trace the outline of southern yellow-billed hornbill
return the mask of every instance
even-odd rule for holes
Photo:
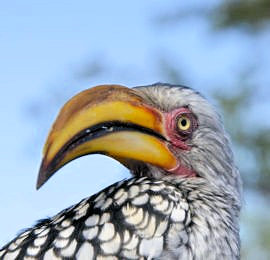
[[[219,116],[208,102],[197,92],[187,87],[164,84],[155,84],[131,89],[116,85],[100,86],[83,91],[67,102],[60,112],[51,130],[44,148],[44,155],[38,178],[37,189],[46,182],[57,170],[70,161],[86,154],[99,153],[115,158],[129,169],[134,177],[117,183],[65,210],[50,219],[42,221],[32,228],[25,231],[0,250],[0,259],[170,259],[239,259],[239,217],[241,193],[241,183],[239,173],[235,165],[229,141]]]

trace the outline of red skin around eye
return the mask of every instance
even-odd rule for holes
[[[170,143],[184,151],[188,151],[191,150],[191,147],[185,143],[185,137],[181,136],[176,129],[177,129],[177,117],[182,114],[189,114],[192,112],[187,108],[182,107],[182,108],[177,109],[172,111],[165,114],[166,122],[166,128],[168,139]],[[186,167],[179,162],[179,165],[173,169],[172,169],[168,172],[170,172],[177,175],[185,177],[196,177],[197,175],[195,171],[187,167]],[[196,126],[197,122],[195,125]]]
[[[182,108],[176,109],[170,112],[166,113],[165,112],[166,124],[166,129],[169,140],[172,144],[179,148],[183,150],[189,150],[192,148],[186,144],[181,136],[177,131],[177,125],[176,127],[177,121],[177,117],[182,114],[188,114],[192,112],[187,108],[183,107]]]

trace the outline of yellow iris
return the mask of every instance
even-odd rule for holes
[[[184,131],[188,130],[191,126],[191,120],[186,116],[183,115],[179,117],[177,122],[177,126],[179,130]]]

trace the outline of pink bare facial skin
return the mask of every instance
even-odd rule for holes
[[[198,125],[196,120],[192,120],[195,118],[191,118],[191,123],[192,123],[191,130],[191,131],[182,136],[181,134],[177,129],[177,118],[178,118],[182,115],[189,115],[193,116],[192,112],[186,107],[182,107],[166,113],[164,113],[165,119],[165,123],[168,140],[171,144],[183,150],[183,152],[192,150],[191,149],[191,148],[185,141],[190,137],[188,136],[192,134],[192,132]],[[195,171],[187,167],[186,167],[179,162],[179,164],[174,168],[170,170],[169,171],[169,172],[180,176],[187,177],[196,177],[197,175]]]

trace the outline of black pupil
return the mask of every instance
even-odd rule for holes
[[[186,119],[182,119],[181,121],[181,125],[185,127],[187,124],[187,120]]]

